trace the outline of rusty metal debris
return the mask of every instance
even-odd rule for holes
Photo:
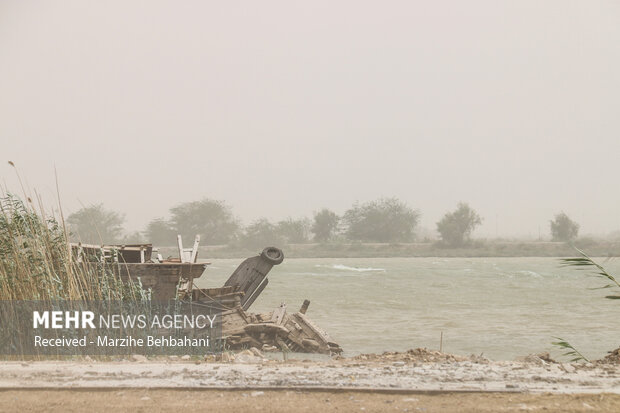
[[[306,314],[310,304],[310,300],[305,300],[297,312],[288,311],[285,303],[272,311],[260,314],[247,311],[269,283],[267,276],[273,266],[283,262],[284,256],[280,249],[273,247],[266,248],[258,255],[244,260],[231,275],[221,288],[197,288],[194,284],[194,280],[201,277],[209,263],[197,263],[197,256],[199,239],[197,236],[192,249],[184,249],[179,236],[178,242],[180,259],[164,259],[158,254],[154,255],[152,244],[118,245],[107,245],[103,246],[76,244],[70,244],[76,259],[89,261],[100,260],[112,263],[117,273],[123,281],[140,279],[143,288],[150,290],[152,299],[168,299],[177,298],[186,301],[221,305],[222,310],[221,317],[223,338],[228,349],[235,350],[254,347],[265,350],[277,350],[307,353],[338,354],[342,352],[341,347],[330,339],[327,333],[314,324]]]

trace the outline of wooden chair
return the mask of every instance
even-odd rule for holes
[[[200,241],[200,236],[196,235],[194,242],[193,248],[183,248],[182,237],[181,235],[177,235],[178,247],[181,263],[196,263],[197,259],[198,252],[198,248]]]

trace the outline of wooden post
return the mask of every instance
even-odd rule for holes
[[[440,336],[440,350],[438,351],[443,352],[443,331],[441,331]]]
[[[181,263],[185,262],[184,255],[182,240],[182,236],[179,234],[178,236],[177,234],[177,239],[179,254]]]
[[[193,263],[195,263],[197,259],[198,249],[200,241],[200,235],[196,235],[195,238],[194,244],[191,253],[190,262]]]

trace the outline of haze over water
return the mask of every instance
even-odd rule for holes
[[[546,351],[561,359],[559,351],[550,344],[556,336],[566,339],[587,357],[594,359],[603,358],[607,352],[620,346],[620,332],[616,321],[620,319],[620,302],[602,298],[612,290],[591,290],[587,288],[605,286],[604,280],[587,276],[586,272],[560,267],[556,258],[407,258],[331,259],[285,259],[284,263],[273,268],[269,275],[269,284],[251,308],[251,312],[267,312],[286,302],[290,311],[298,311],[304,299],[312,301],[307,315],[345,349],[345,354],[404,350],[420,347],[439,349],[440,334],[443,330],[443,350],[447,352],[464,355],[475,354],[498,360],[510,360],[519,356]],[[220,286],[242,260],[218,260],[204,272],[197,285],[211,287]],[[605,262],[606,269],[613,274],[620,274],[620,261]]]
[[[433,230],[437,221],[460,201],[469,202],[485,219],[474,236],[547,237],[549,220],[562,209],[581,224],[581,234],[605,235],[619,229],[620,192],[614,190],[620,171],[620,99],[620,3],[616,1],[525,0],[415,1],[333,1],[293,2],[280,0],[235,2],[153,0],[146,2],[69,0],[60,2],[3,1],[0,7],[0,182],[19,192],[19,184],[7,161],[14,160],[31,186],[41,192],[47,205],[56,205],[55,167],[57,171],[66,214],[99,202],[126,214],[128,231],[142,230],[152,218],[167,216],[170,206],[207,197],[228,201],[242,221],[307,216],[326,206],[341,214],[354,202],[394,196],[422,211],[421,226]]]
[[[289,1],[233,2],[152,0],[148,2],[66,0],[60,3],[7,0],[0,2],[0,186],[21,194],[21,184],[8,160],[14,161],[28,186],[37,190],[49,208],[57,203],[56,169],[65,215],[96,203],[126,215],[125,230],[142,230],[155,217],[169,218],[169,209],[180,203],[207,198],[228,201],[235,215],[246,224],[264,216],[272,221],[310,216],[325,206],[341,215],[354,203],[395,196],[421,212],[420,234],[434,231],[436,222],[460,201],[468,202],[484,219],[472,238],[520,237],[549,239],[549,219],[563,210],[581,225],[579,236],[606,235],[620,230],[618,178],[620,171],[620,3],[616,1],[525,0],[415,1]],[[592,358],[620,345],[617,326],[620,304],[601,298],[604,292],[585,289],[600,284],[571,269],[560,269],[555,259],[393,259],[288,259],[270,275],[271,282],[252,310],[269,311],[285,300],[295,311],[305,298],[312,300],[309,315],[351,354],[427,346],[436,349],[443,330],[445,351],[505,358],[551,349],[552,336],[564,337]],[[216,260],[200,282],[219,287],[240,260]]]

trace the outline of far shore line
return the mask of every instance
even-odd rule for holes
[[[583,239],[571,244],[561,242],[531,241],[474,241],[471,246],[459,248],[440,247],[436,242],[402,243],[320,243],[276,245],[284,250],[285,258],[416,258],[437,257],[441,258],[510,257],[573,257],[579,255],[577,248],[594,257],[615,257],[620,256],[620,241],[606,241]],[[245,258],[258,254],[262,248],[254,248],[224,245],[201,246],[199,250],[199,257],[203,259],[224,259]],[[165,257],[171,257],[178,256],[178,250],[174,247],[158,247],[159,253]]]

